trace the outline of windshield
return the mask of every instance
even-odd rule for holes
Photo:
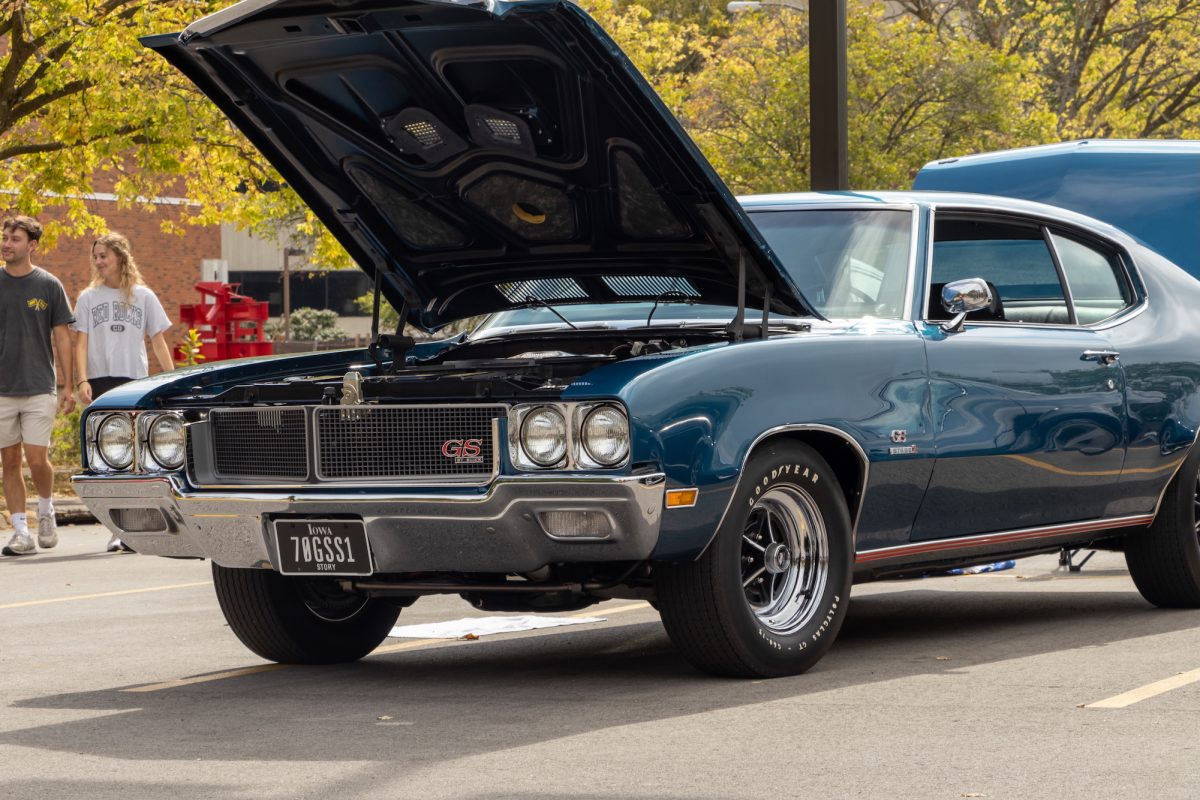
[[[755,211],[750,215],[793,280],[813,307],[826,318],[851,319],[866,317],[903,318],[912,235],[912,212],[904,210],[845,209]],[[644,325],[654,306],[654,302],[559,304],[551,302],[555,310],[573,324],[583,327],[625,327]],[[491,313],[470,335],[472,339],[493,335],[515,327],[564,326],[561,318],[548,308],[535,306]],[[654,311],[653,322],[730,321],[737,310],[731,307],[663,301]],[[747,319],[754,317],[754,311],[747,309]]]
[[[868,316],[887,318],[903,318],[912,232],[912,212],[905,210],[848,209],[762,211],[752,212],[751,217],[799,289],[820,314],[828,318],[858,318]]]

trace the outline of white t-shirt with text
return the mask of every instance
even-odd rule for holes
[[[75,311],[75,321],[70,328],[88,335],[88,378],[115,377],[140,378],[148,375],[148,358],[144,339],[166,331],[171,324],[156,295],[144,285],[134,285],[131,299],[120,290],[101,285],[87,288],[80,294]]]

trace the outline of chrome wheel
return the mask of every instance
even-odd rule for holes
[[[751,611],[761,625],[776,634],[790,634],[808,623],[816,613],[829,576],[829,537],[820,511],[810,495],[794,486],[778,484],[764,493],[750,510],[742,536],[741,561],[741,577],[744,594]]]

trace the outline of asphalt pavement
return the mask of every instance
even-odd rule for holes
[[[1025,560],[1005,572],[856,586],[845,628],[829,655],[807,675],[767,681],[718,680],[695,671],[675,653],[651,607],[618,599],[577,613],[605,617],[605,622],[456,641],[392,639],[357,664],[318,668],[270,665],[245,650],[224,624],[211,588],[209,564],[102,552],[108,534],[97,525],[64,526],[57,549],[0,563],[0,798],[577,798],[1056,798],[1200,798],[1200,611],[1156,611],[1139,598],[1117,554],[1099,553],[1078,575],[1063,572],[1052,555]],[[482,615],[458,598],[425,598],[400,616],[402,625]]]

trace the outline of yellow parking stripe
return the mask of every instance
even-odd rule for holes
[[[455,641],[457,640],[438,638],[436,639],[419,639],[388,645],[383,645],[372,651],[369,655],[384,654],[407,650],[424,648],[437,644],[443,644]]]
[[[20,602],[0,605],[0,610],[43,605],[81,600],[87,600],[151,592],[162,591],[185,588],[192,588],[211,585],[210,581],[197,582],[135,589],[122,590],[100,593],[87,594]]]
[[[268,664],[251,667],[122,689],[123,692],[140,693],[157,691],[206,682],[238,677],[286,668],[292,665],[284,664]],[[385,654],[431,647],[435,645],[452,643],[455,639],[422,639],[379,646],[370,655]],[[603,610],[601,615],[606,616],[649,608],[649,603],[645,602],[634,603]],[[573,618],[592,616],[596,612],[582,612],[566,616]],[[566,632],[564,629],[545,629],[544,633]]]
[[[1157,681],[1121,694],[1086,705],[1087,708],[1097,708],[1114,709],[1123,708],[1181,687],[1200,681],[1200,668],[1186,672],[1180,673],[1172,677]]]
[[[569,615],[567,617],[574,618],[595,616],[598,612],[604,616],[643,609],[652,607],[648,602],[643,601],[607,609],[587,611]]]

